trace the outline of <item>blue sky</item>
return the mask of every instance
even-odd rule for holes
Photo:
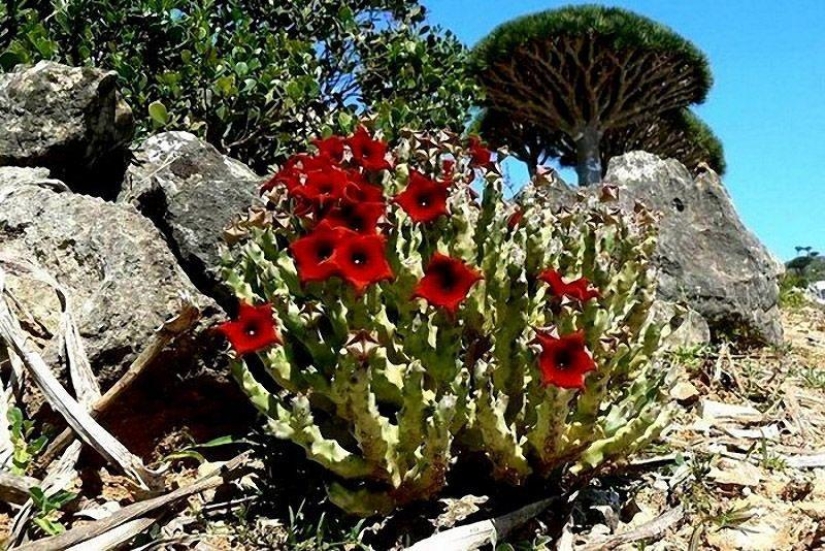
[[[745,224],[779,257],[786,260],[795,256],[794,245],[810,245],[825,255],[825,172],[820,164],[825,160],[825,0],[794,0],[787,2],[756,0],[618,0],[614,2],[588,2],[623,7],[661,22],[691,41],[706,53],[710,60],[715,82],[706,102],[695,110],[714,130],[724,144],[728,170],[724,181]],[[431,22],[451,30],[470,47],[498,25],[520,15],[576,3],[533,0],[423,0]]]

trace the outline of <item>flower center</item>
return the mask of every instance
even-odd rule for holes
[[[564,370],[568,369],[571,365],[572,361],[572,356],[568,350],[561,350],[556,353],[555,362],[557,366],[560,370]]]
[[[328,243],[321,243],[316,250],[316,256],[319,262],[326,260],[331,257],[334,251],[332,244]]]
[[[247,336],[254,337],[257,333],[257,326],[253,324],[247,324],[244,328],[244,332]]]
[[[355,266],[360,266],[366,263],[368,259],[367,255],[363,251],[354,252],[350,257],[352,262]]]
[[[438,270],[438,276],[440,285],[443,290],[448,291],[453,290],[458,282],[456,275],[453,270],[445,266]]]
[[[418,205],[423,208],[430,206],[431,202],[430,197],[427,195],[423,195],[423,194],[418,196]]]

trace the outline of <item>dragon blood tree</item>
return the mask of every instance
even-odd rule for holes
[[[696,172],[706,165],[722,176],[726,168],[723,146],[710,127],[686,107],[639,121],[635,124],[609,130],[602,135],[599,151],[602,177],[606,174],[610,159],[631,151],[643,150],[663,158],[676,158],[692,172]],[[578,159],[576,143],[567,135],[560,131],[552,131],[546,127],[525,122],[489,109],[484,111],[474,122],[473,128],[495,147],[508,147],[509,153],[526,163],[531,172],[535,174],[536,166],[545,164],[551,159],[556,159],[561,167],[576,167]]]
[[[477,76],[486,96],[486,106],[504,116],[499,118],[508,127],[511,119],[542,129],[542,138],[562,137],[574,145],[575,163],[580,185],[598,183],[602,178],[601,155],[602,141],[606,133],[628,126],[646,125],[661,115],[704,101],[713,80],[705,55],[691,43],[666,27],[640,15],[618,8],[589,5],[580,5],[545,11],[515,19],[498,27],[476,46],[473,53]]]
[[[330,489],[331,500],[348,511],[369,516],[438,494],[459,451],[484,453],[495,477],[518,485],[532,473],[582,472],[634,452],[656,436],[668,417],[661,388],[665,374],[651,362],[660,341],[660,327],[649,321],[654,282],[648,263],[655,241],[654,220],[642,206],[632,213],[621,213],[608,201],[615,190],[606,187],[602,202],[592,198],[554,212],[535,206],[528,190],[519,209],[503,200],[501,176],[492,154],[473,138],[468,145],[451,133],[419,134],[406,131],[391,145],[360,127],[353,136],[317,140],[313,152],[294,155],[261,189],[265,207],[254,208],[227,231],[235,245],[226,256],[225,274],[241,305],[237,319],[220,326],[234,350],[233,372],[253,403],[266,416],[271,433],[304,447],[308,456],[338,476]],[[265,369],[250,368],[253,353]]]

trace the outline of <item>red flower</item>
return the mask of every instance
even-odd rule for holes
[[[511,215],[508,219],[507,225],[509,229],[515,229],[521,222],[523,218],[524,214],[523,210],[517,207],[515,211]]]
[[[276,173],[265,183],[261,187],[261,193],[267,192],[282,184],[290,192],[301,185],[301,176],[300,171],[293,167],[285,168]]]
[[[439,253],[435,253],[426,269],[425,274],[414,289],[413,298],[422,298],[432,305],[443,307],[453,315],[460,304],[467,296],[472,286],[478,281],[482,279],[481,273],[477,270],[468,266],[464,262]]]
[[[216,328],[226,336],[235,352],[240,356],[262,350],[281,342],[275,330],[275,326],[272,317],[271,305],[267,303],[256,307],[242,302],[239,308],[238,318],[234,321],[227,321]]]
[[[447,202],[448,193],[446,185],[440,183],[430,179],[416,171],[411,171],[408,184],[404,191],[395,196],[394,200],[410,217],[413,221],[423,223],[430,222],[443,215],[449,215],[446,202]]]
[[[353,286],[358,294],[362,293],[369,285],[384,280],[392,279],[394,275],[385,255],[386,242],[383,236],[377,234],[365,235],[360,235],[348,230],[342,230],[346,234],[335,251],[334,260],[339,269],[339,275],[346,281]]]
[[[486,166],[486,165],[490,164],[492,157],[492,152],[486,148],[478,137],[472,136],[469,139],[469,151],[471,156],[470,165],[474,167]]]
[[[356,171],[349,171],[348,173],[350,180],[344,190],[343,195],[345,199],[355,202],[384,202],[384,189],[379,186],[371,184],[365,181],[362,174]]]
[[[442,174],[449,179],[452,175],[455,167],[455,159],[451,158],[446,158],[441,161]]]
[[[552,295],[558,297],[567,297],[581,302],[585,302],[591,299],[600,297],[599,291],[590,287],[589,281],[583,277],[568,283],[564,282],[560,274],[556,270],[548,269],[539,274],[538,278],[548,284]]]
[[[567,389],[580,389],[584,387],[584,381],[587,373],[596,369],[596,365],[585,344],[583,330],[578,332],[558,338],[546,333],[537,333],[536,340],[541,347],[539,358],[539,367],[541,372],[542,382],[545,386],[552,385]]]
[[[297,198],[311,203],[320,206],[334,202],[342,197],[346,188],[349,184],[349,178],[345,171],[330,166],[323,170],[315,170],[306,174],[306,179],[303,185],[290,190],[292,195]]]
[[[336,163],[340,163],[344,157],[345,142],[344,138],[337,136],[331,136],[324,139],[317,139],[312,142],[319,149],[319,155],[327,158]]]
[[[359,127],[355,133],[347,142],[351,150],[354,161],[367,170],[377,171],[391,168],[391,164],[386,160],[388,146],[385,142],[373,139],[364,127]]]
[[[294,155],[287,160],[284,164],[282,171],[292,171],[300,173],[326,169],[335,166],[329,157],[322,155],[315,156],[303,153]]]
[[[295,261],[299,278],[302,283],[325,280],[339,272],[338,267],[332,258],[341,241],[349,232],[342,228],[331,228],[325,224],[321,224],[311,233],[294,241],[290,246],[290,250]]]
[[[384,203],[378,202],[356,202],[344,199],[327,211],[322,220],[333,228],[346,228],[355,232],[364,234],[369,233],[375,233],[378,221],[384,215],[386,207]]]

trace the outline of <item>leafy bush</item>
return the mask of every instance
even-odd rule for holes
[[[301,445],[310,457],[344,480],[331,486],[331,500],[346,510],[366,516],[438,494],[459,451],[486,455],[495,478],[519,485],[532,473],[580,472],[629,455],[654,438],[668,418],[661,390],[665,373],[651,361],[659,346],[661,328],[649,316],[655,283],[648,264],[655,242],[654,218],[643,208],[625,214],[611,205],[616,189],[604,188],[603,201],[593,199],[553,212],[537,205],[528,189],[521,211],[503,201],[501,174],[490,153],[474,139],[468,146],[451,133],[424,134],[404,133],[391,148],[361,127],[349,139],[333,136],[316,143],[316,153],[296,155],[261,189],[267,207],[254,208],[226,232],[237,244],[226,258],[225,276],[241,302],[238,318],[221,326],[235,350],[234,373],[254,404],[266,415],[271,433]],[[473,187],[482,186],[480,201]]]
[[[465,49],[453,35],[424,25],[424,10],[417,2],[408,0],[295,0],[288,2],[233,0],[71,0],[10,0],[0,5],[0,67],[7,71],[17,64],[47,59],[74,65],[90,65],[116,70],[124,97],[135,111],[140,134],[161,128],[193,131],[235,158],[245,161],[261,172],[311,135],[333,129],[369,106],[391,125],[423,123],[462,129],[476,89],[465,70]]]

